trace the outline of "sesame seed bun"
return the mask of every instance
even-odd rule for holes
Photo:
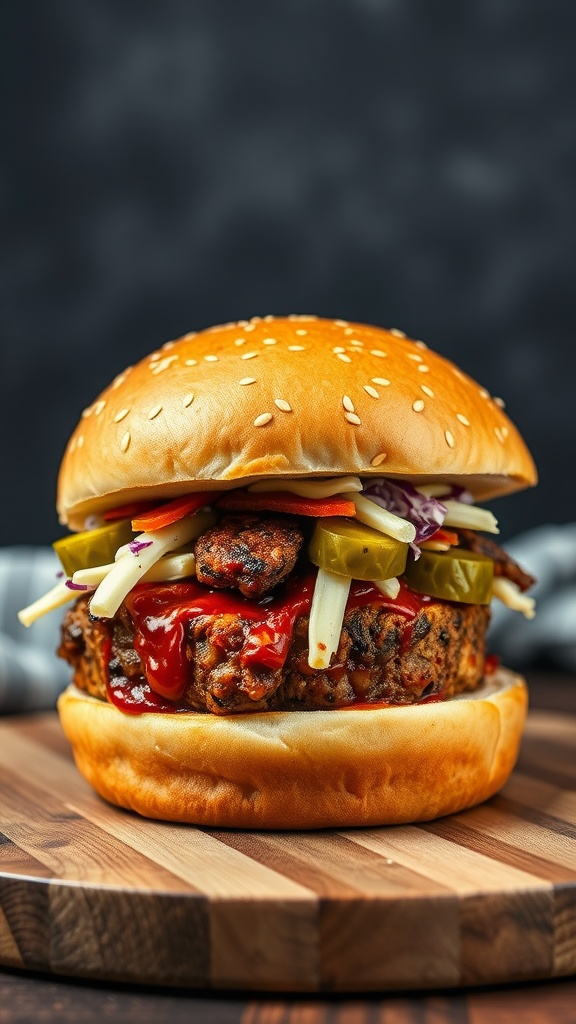
[[[500,668],[480,689],[444,702],[387,708],[306,712],[272,712],[224,717],[200,713],[128,715],[72,686],[59,698],[59,711],[64,731],[72,746],[79,770],[104,799],[148,817],[224,827],[291,829],[399,824],[436,818],[477,804],[500,790],[515,765],[527,704],[527,691],[522,678]]]
[[[499,402],[453,364],[398,331],[307,316],[270,317],[216,327],[173,341],[118,376],[84,413],[68,444],[59,476],[58,507],[61,522],[82,530],[86,517],[127,501],[171,497],[195,490],[231,487],[266,476],[305,477],[351,474],[399,477],[419,482],[441,479],[464,484],[480,501],[536,483],[536,470],[527,448]]]

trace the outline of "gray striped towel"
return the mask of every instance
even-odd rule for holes
[[[19,548],[0,549],[0,713],[39,710],[53,707],[59,692],[66,686],[70,676],[69,667],[55,656],[64,609],[59,609],[44,616],[27,629],[18,622],[17,612],[50,589],[56,581],[59,564],[50,548]],[[542,658],[568,671],[576,672],[576,523],[562,526],[544,526],[530,531],[507,543],[505,549],[539,580],[532,592],[537,600],[537,616],[531,622],[494,600],[489,645],[512,668],[526,668]]]

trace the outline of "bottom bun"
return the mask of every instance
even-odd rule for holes
[[[72,685],[61,695],[58,705],[62,725],[81,773],[104,799],[152,818],[214,826],[271,829],[293,829],[396,824],[428,820],[467,808],[487,799],[504,785],[516,762],[527,705],[527,690],[523,678],[501,668],[476,691],[441,702],[418,705],[310,712],[268,712],[224,717],[198,713],[128,715],[104,701],[89,696]]]

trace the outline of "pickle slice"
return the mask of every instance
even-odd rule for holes
[[[317,522],[309,547],[309,556],[311,561],[322,569],[359,580],[375,580],[388,579],[403,573],[407,561],[408,544],[396,540],[387,535],[376,530],[340,517],[330,517]]]
[[[114,561],[114,557],[118,548],[132,540],[134,536],[130,519],[124,519],[106,525],[97,529],[69,535],[56,541],[52,545],[61,563],[66,574],[70,577],[78,570],[107,564]]]
[[[409,587],[414,591],[446,600],[475,604],[489,604],[491,600],[494,570],[494,564],[492,559],[474,552],[458,548],[452,548],[444,553],[422,550],[420,558],[407,564],[404,576]]]

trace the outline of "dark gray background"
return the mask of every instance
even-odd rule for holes
[[[574,271],[576,215],[576,5],[570,0],[199,0],[5,0],[2,9],[4,263],[1,276],[1,542],[47,542],[60,533],[53,510],[54,483],[63,448],[81,410],[123,366],[184,331],[255,314],[309,312],[400,327],[457,361],[506,403],[536,456],[543,482],[538,490],[497,503],[505,537],[543,521],[569,521],[575,514],[576,389]]]

